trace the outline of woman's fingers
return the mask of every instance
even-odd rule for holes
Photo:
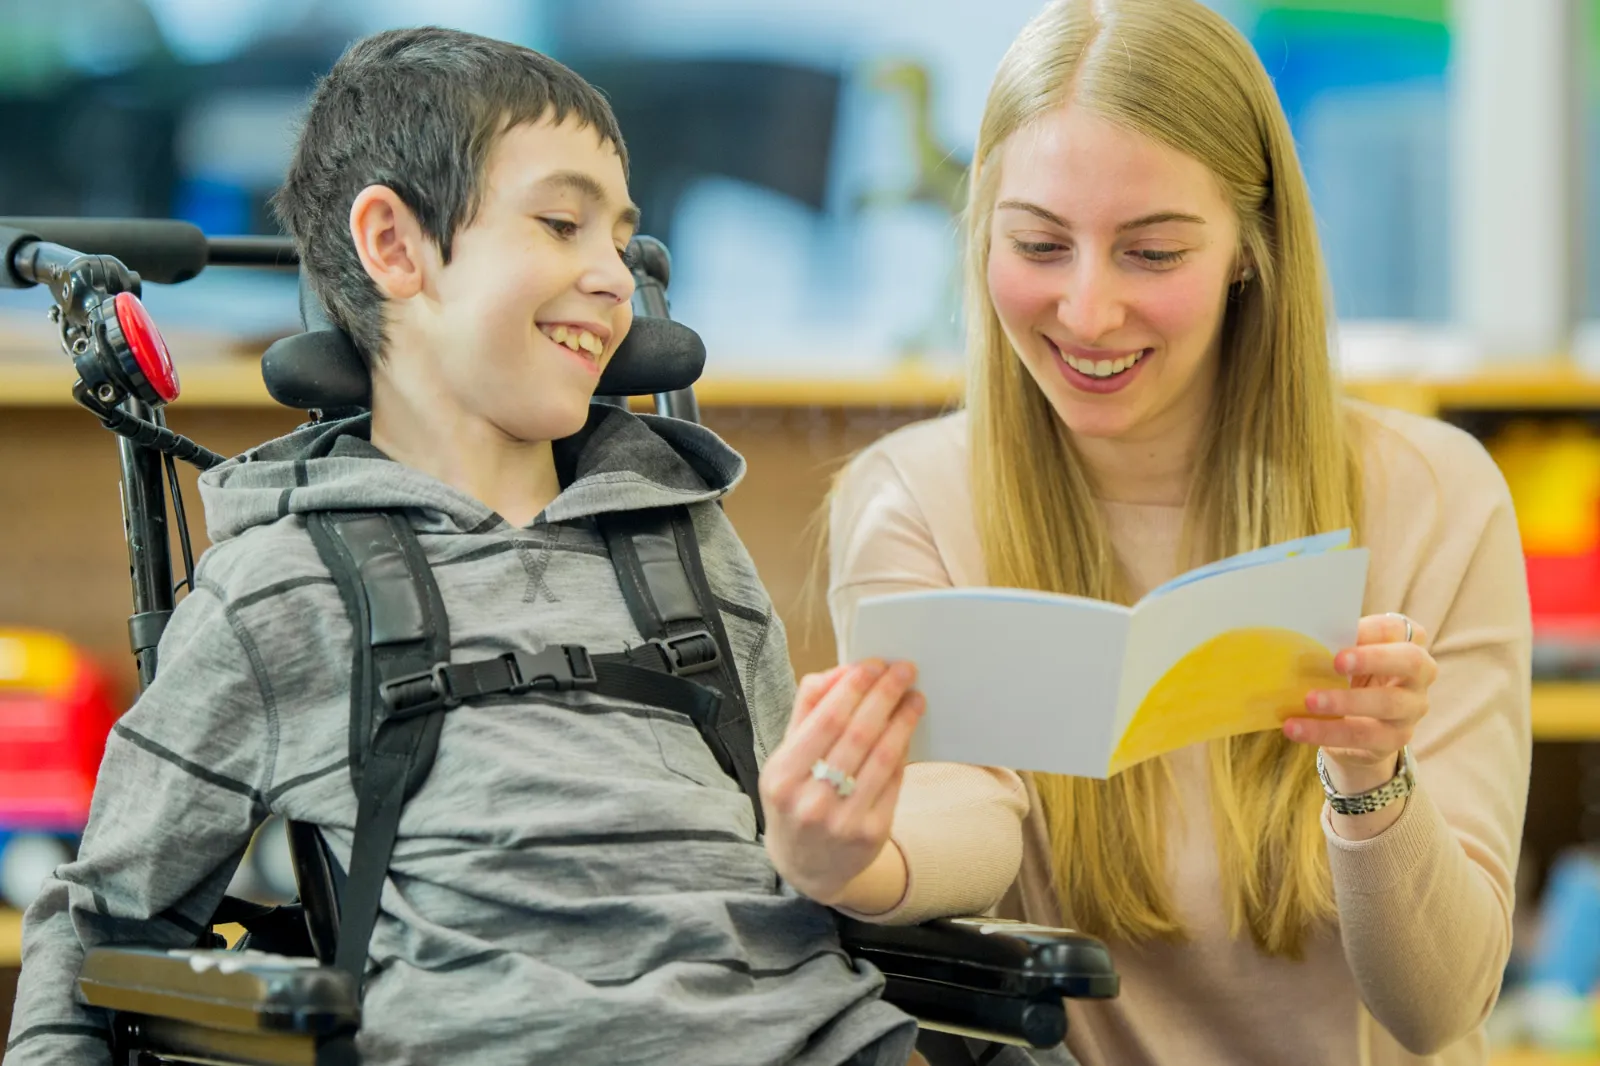
[[[797,688],[796,701],[786,731],[786,736],[792,735],[802,720],[810,714],[843,674],[848,667],[841,664],[821,673],[805,675]]]
[[[825,758],[867,701],[887,701],[887,707],[892,709],[907,686],[882,661],[870,660],[844,670],[773,755],[763,772],[763,779],[774,793],[785,793],[802,785],[810,776],[814,763]]]
[[[1385,642],[1365,645],[1343,651],[1335,658],[1335,668],[1339,673],[1352,678],[1369,678],[1375,681],[1397,682],[1408,689],[1426,690],[1436,678],[1438,670],[1436,663],[1428,652],[1419,644]]]
[[[875,744],[868,752],[855,772],[856,786],[849,800],[850,805],[863,812],[880,807],[886,791],[897,788],[897,783],[904,766],[914,732],[926,709],[926,698],[919,692],[910,692],[902,698]]]
[[[1422,625],[1404,615],[1396,613],[1386,613],[1362,617],[1358,624],[1357,645],[1365,645],[1390,643],[1399,644],[1406,643],[1408,622],[1410,626],[1410,642],[1426,648],[1428,641],[1428,633]]]
[[[1410,742],[1414,722],[1386,720],[1362,717],[1324,718],[1296,717],[1284,722],[1284,733],[1290,740],[1323,748],[1341,749],[1391,755]]]
[[[1306,705],[1309,714],[1321,718],[1360,717],[1385,721],[1414,722],[1426,714],[1427,702],[1422,692],[1409,688],[1386,686],[1315,691],[1307,696]]]
[[[858,777],[868,755],[879,742],[896,710],[910,691],[916,676],[915,667],[906,661],[893,664],[858,704],[841,734],[821,758],[830,766],[844,773]]]

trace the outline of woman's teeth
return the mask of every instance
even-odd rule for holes
[[[603,351],[603,344],[596,335],[585,329],[563,325],[557,325],[552,327],[541,327],[542,331],[555,342],[581,354],[599,356]]]
[[[1062,357],[1069,366],[1087,376],[1101,378],[1113,376],[1130,368],[1143,357],[1147,349],[1141,350],[1114,360],[1092,360],[1082,359],[1063,352]]]

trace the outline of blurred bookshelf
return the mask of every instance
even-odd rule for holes
[[[1586,373],[1563,363],[1552,362],[1507,369],[1425,378],[1362,375],[1345,378],[1345,392],[1360,400],[1430,416],[1452,411],[1600,410],[1600,374]],[[712,371],[695,387],[701,406],[862,407],[947,408],[959,404],[964,384],[960,374],[908,362],[902,367],[856,376],[821,377],[789,374],[734,374]],[[257,355],[267,345],[204,338],[198,355],[178,360],[183,393],[177,404],[193,407],[276,407],[262,383]],[[43,329],[24,346],[0,328],[0,407],[70,407],[74,373],[69,362],[49,348],[50,330]],[[185,351],[176,337],[167,336],[174,352]]]

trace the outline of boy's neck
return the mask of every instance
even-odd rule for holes
[[[437,402],[437,393],[431,401],[419,402],[427,393],[418,396],[383,372],[373,373],[371,442],[392,459],[427,474],[481,502],[515,527],[528,526],[561,492],[551,442],[515,440],[486,420]]]

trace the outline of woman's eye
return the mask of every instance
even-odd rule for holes
[[[1012,238],[1013,249],[1019,254],[1027,258],[1036,259],[1045,259],[1065,250],[1066,246],[1057,242],[1028,241]]]
[[[1183,250],[1165,250],[1143,249],[1136,250],[1133,254],[1141,263],[1154,266],[1173,266],[1182,261],[1187,253]]]
[[[541,221],[559,238],[564,240],[569,239],[578,233],[578,224],[569,220],[555,218],[542,218]]]

